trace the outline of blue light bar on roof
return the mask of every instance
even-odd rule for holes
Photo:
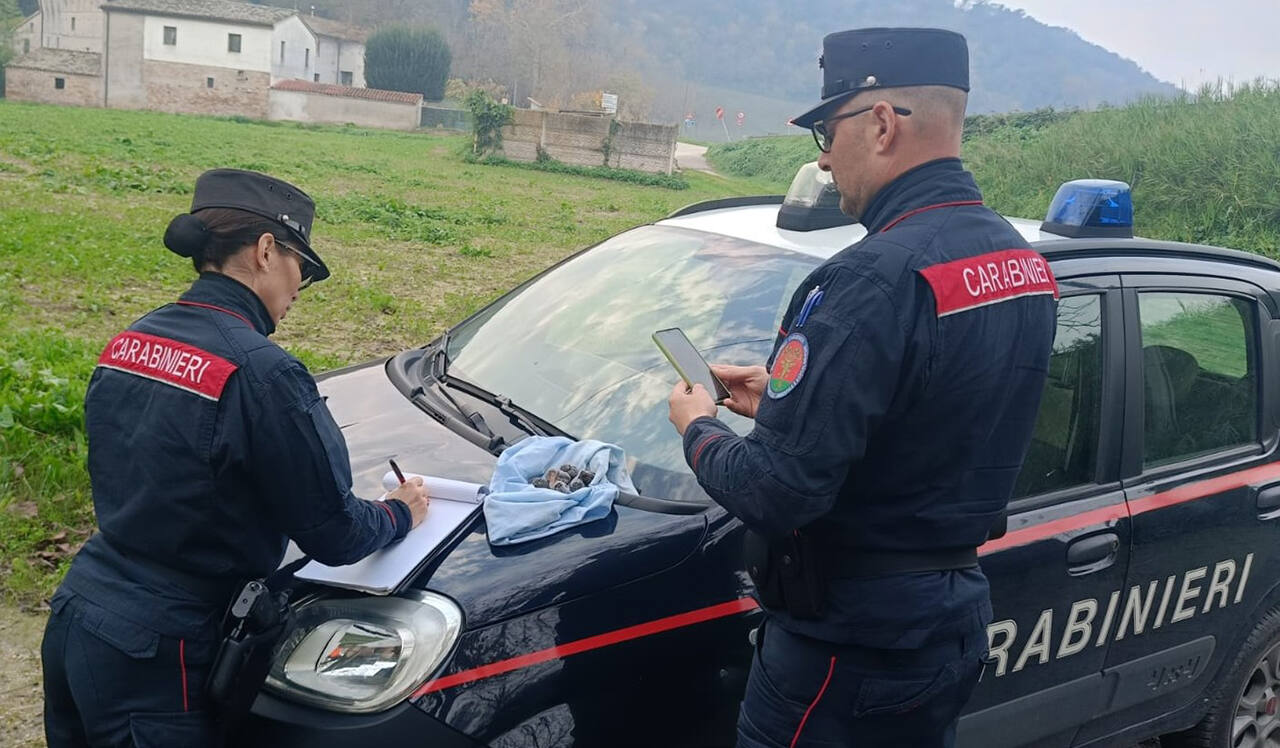
[[[1133,237],[1133,210],[1130,186],[1125,182],[1109,180],[1085,179],[1066,182],[1061,185],[1051,203],[1040,230],[1068,237]]]

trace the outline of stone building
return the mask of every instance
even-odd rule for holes
[[[77,106],[101,106],[101,55],[96,53],[52,48],[39,48],[6,66],[6,96],[15,100]]]
[[[296,10],[224,0],[41,0],[40,10],[18,28],[19,50],[25,53],[7,67],[18,75],[19,86],[9,85],[7,95],[12,99],[203,114],[240,115],[258,118],[268,117],[271,84],[288,79],[361,87],[365,85],[363,64],[365,32],[327,19],[300,15]],[[52,50],[80,52],[98,59],[50,53]],[[55,82],[48,74],[54,74],[62,88],[48,88]]]

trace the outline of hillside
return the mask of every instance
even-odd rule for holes
[[[1169,100],[1143,100],[1122,108],[1071,114],[1036,112],[1010,117],[969,117],[963,155],[991,206],[1003,214],[1034,218],[1042,217],[1057,186],[1067,180],[1086,177],[1124,180],[1133,187],[1136,233],[1154,238],[1222,245],[1280,258],[1280,161],[1280,134],[1272,125],[1280,119],[1280,86],[1244,86],[1231,93],[1208,89],[1198,95]],[[799,164],[817,159],[818,150],[807,136],[763,138],[713,146],[707,154],[713,166],[727,174],[769,180],[777,191],[784,191]]]
[[[1146,94],[1172,95],[1177,89],[1152,77],[1134,63],[1085,40],[1065,28],[1049,27],[1019,11],[985,3],[958,7],[950,0],[895,0],[894,4],[865,0],[816,0],[797,13],[794,5],[777,0],[735,0],[731,5],[690,3],[673,0],[615,0],[609,13],[619,34],[639,28],[651,58],[680,62],[688,80],[802,103],[817,98],[820,78],[816,60],[823,36],[831,31],[862,26],[933,26],[960,31],[969,39],[972,61],[972,112],[1002,112],[1050,107],[1092,108],[1104,103],[1120,104]]]
[[[574,93],[606,87],[641,105],[657,121],[679,121],[687,111],[698,116],[697,139],[723,141],[726,131],[712,116],[716,106],[727,109],[729,136],[786,132],[786,121],[817,97],[821,81],[816,62],[824,35],[833,31],[862,26],[932,26],[958,30],[969,39],[972,61],[973,113],[1027,111],[1043,107],[1092,109],[1104,103],[1121,104],[1143,95],[1174,95],[1177,89],[1145,73],[1137,65],[1062,28],[1049,27],[1021,12],[986,2],[943,0],[814,0],[802,7],[782,0],[730,0],[720,3],[691,3],[680,0],[523,0],[505,3],[464,0],[317,0],[318,13],[371,25],[406,20],[437,25],[449,38],[455,54],[452,75],[470,79],[489,79],[515,92],[513,100],[569,101]],[[746,113],[746,125],[738,130],[732,118],[739,111]]]

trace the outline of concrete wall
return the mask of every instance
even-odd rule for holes
[[[237,70],[221,67],[146,60],[143,64],[143,78],[145,90],[145,109],[181,113],[220,115],[235,115],[263,119],[268,116],[268,94],[271,76],[266,72]],[[212,88],[207,86],[208,77],[215,80]]]
[[[140,109],[147,107],[147,99],[143,76],[144,16],[132,13],[110,12],[105,15],[106,38],[103,62],[105,99],[106,106],[113,108]]]
[[[295,79],[313,82],[317,67],[316,38],[297,16],[292,16],[276,24],[271,33],[271,80]],[[320,82],[337,82],[327,80],[322,76]],[[281,52],[281,44],[284,44],[283,58]]]
[[[589,166],[605,165],[604,144],[609,135],[611,119],[604,117],[516,109],[513,124],[503,129],[503,149],[506,156],[514,160],[534,161],[539,145],[552,159],[571,164]],[[673,168],[677,126],[619,122],[611,141],[607,166],[670,174]]]
[[[6,79],[5,88],[6,98],[12,101],[23,101],[76,106],[101,106],[101,77],[69,74],[65,73],[10,67],[5,68]],[[65,87],[61,90],[56,89],[55,82],[57,78],[63,79]]]
[[[40,4],[43,21],[44,46],[77,51],[102,52],[103,14],[100,0],[42,0]]]
[[[269,98],[269,119],[341,124],[350,123],[366,127],[406,130],[415,129],[419,123],[419,105],[334,96],[315,93],[277,90],[272,89]]]
[[[143,58],[149,60],[268,73],[272,72],[271,53],[272,28],[264,26],[146,15],[143,33]],[[241,34],[241,53],[228,52],[228,34]],[[163,28],[167,26],[175,27],[177,31],[176,45],[165,45]],[[123,15],[113,11],[112,16]]]

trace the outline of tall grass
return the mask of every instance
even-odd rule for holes
[[[1121,179],[1133,186],[1136,232],[1147,237],[1222,245],[1280,258],[1280,83],[1261,81],[1235,86],[1215,84],[1179,98],[1142,100],[1123,107],[1053,116],[1012,116],[1006,121],[990,117],[970,118],[962,155],[983,189],[988,204],[1003,214],[1033,218],[1042,217],[1057,187],[1066,180],[1081,178]],[[800,164],[817,158],[817,150],[807,136],[744,141],[712,148],[707,156],[722,172],[768,179],[776,189],[783,190]]]
[[[1227,246],[1277,257],[1280,246],[1280,85],[1258,82],[1237,87],[1212,86],[1174,100],[1144,100],[1125,107],[1089,113],[1046,128],[1016,148],[1010,146],[1015,134],[1006,129],[966,143],[965,156],[992,206],[1005,214],[1040,217],[1061,181],[1086,177],[1124,180],[1133,187],[1136,232],[1149,237]]]

